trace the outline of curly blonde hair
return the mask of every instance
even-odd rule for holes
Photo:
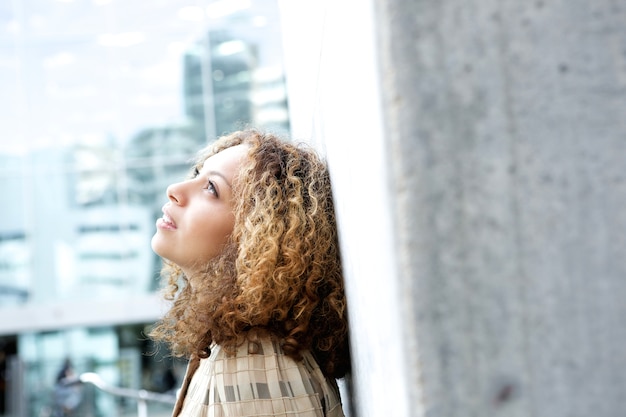
[[[331,187],[327,167],[310,146],[292,144],[273,135],[253,130],[245,130],[222,137],[202,153],[195,166],[196,171],[211,156],[229,147],[245,143],[249,150],[233,185],[235,226],[222,255],[207,262],[200,276],[186,277],[176,265],[165,262],[163,273],[166,278],[165,298],[174,301],[172,307],[150,333],[153,338],[167,342],[174,355],[207,357],[211,343],[216,343],[232,354],[245,337],[253,339],[261,334],[269,334],[280,339],[285,353],[299,361],[302,350],[310,349],[325,374],[332,377],[342,377],[350,369],[347,312]]]

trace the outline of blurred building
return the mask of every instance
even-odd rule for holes
[[[98,372],[107,383],[130,388],[163,391],[172,388],[172,375],[182,372],[184,364],[167,357],[167,352],[148,341],[144,334],[168,307],[158,295],[160,260],[149,248],[155,222],[166,199],[165,189],[170,183],[183,180],[197,151],[221,134],[250,125],[286,134],[289,124],[277,6],[274,0],[234,1],[207,1],[191,8],[185,2],[174,0],[156,6],[147,2],[126,7],[117,1],[69,2],[17,1],[0,9],[0,47],[0,89],[7,93],[0,97],[0,125],[11,140],[0,140],[0,359],[0,416],[51,415],[51,394],[57,374],[66,359],[71,359],[75,372]],[[115,416],[134,410],[134,405],[101,393],[85,390],[80,414]],[[110,18],[129,30],[111,31]],[[151,19],[142,18],[149,9]]]
[[[260,52],[263,48],[258,39],[244,37],[230,30],[208,31],[206,38],[200,40],[185,53],[184,68],[185,81],[184,86],[185,109],[187,114],[203,135],[213,136],[240,129],[243,123],[253,123],[280,133],[286,133],[289,129],[289,119],[287,109],[287,99],[283,65],[264,66],[258,64],[262,59]]]

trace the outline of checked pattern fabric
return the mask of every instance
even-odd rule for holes
[[[177,404],[174,410],[173,417],[227,417],[242,416],[267,417],[271,416],[292,417],[344,417],[336,382],[325,377],[309,351],[303,352],[303,361],[296,361],[285,355],[277,342],[269,338],[264,338],[257,342],[244,343],[240,346],[235,356],[227,356],[219,346],[213,346],[209,358],[190,361]]]

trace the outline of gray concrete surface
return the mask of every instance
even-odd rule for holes
[[[626,416],[626,153],[626,3],[615,1],[502,1],[476,0],[450,1],[380,0],[376,2],[385,144],[389,145],[388,164],[394,197],[392,201],[401,301],[406,320],[402,323],[411,370],[411,403],[422,402],[427,416]]]
[[[349,297],[355,361],[353,400],[357,417],[388,415],[442,417],[456,416],[611,417],[626,415],[626,83],[626,3],[608,0],[442,0],[343,0],[325,4],[322,43],[315,92],[314,135],[328,155],[336,195]]]

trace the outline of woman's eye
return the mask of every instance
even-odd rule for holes
[[[193,168],[193,171],[192,178],[196,178],[199,174],[199,171],[197,166]]]
[[[217,190],[213,182],[212,181],[208,181],[207,184],[206,189],[210,192],[216,196],[218,195]]]

